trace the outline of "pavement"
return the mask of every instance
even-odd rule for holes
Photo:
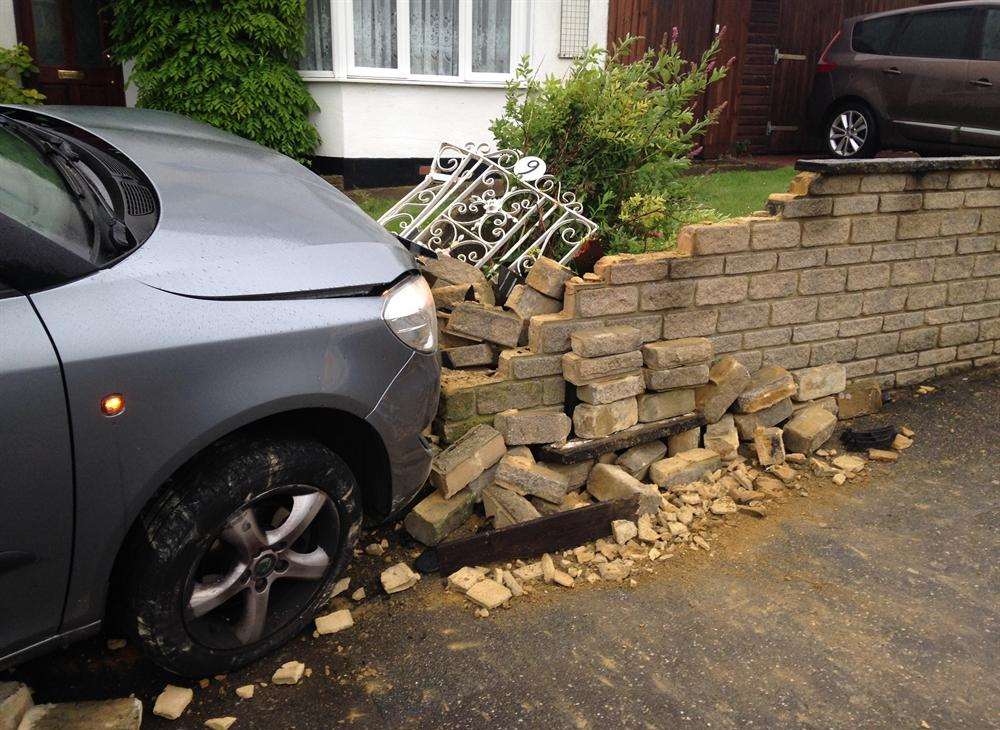
[[[351,573],[374,595],[354,608],[355,628],[330,637],[301,636],[272,657],[195,690],[195,700],[182,718],[171,723],[151,716],[152,701],[169,677],[142,660],[131,647],[111,653],[96,639],[14,669],[11,675],[32,685],[37,702],[117,697],[133,692],[145,702],[148,728],[197,728],[210,716],[237,716],[234,729],[360,727],[466,728],[472,726],[570,728],[624,727],[799,728],[1000,728],[1000,469],[997,452],[1000,417],[1000,371],[955,376],[938,382],[935,393],[896,401],[881,417],[915,429],[917,442],[893,465],[873,465],[870,478],[856,484],[811,486],[807,497],[792,497],[761,520],[737,514],[707,552],[684,552],[639,577],[637,586],[600,584],[567,589],[548,587],[478,620],[464,599],[444,592],[435,577],[425,577],[415,589],[390,597],[376,594],[374,578],[382,558],[363,556]],[[284,660],[303,660],[313,673],[294,687],[269,685],[270,675]],[[249,700],[239,700],[232,690],[250,681],[269,682]]]

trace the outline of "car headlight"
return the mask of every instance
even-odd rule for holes
[[[406,345],[421,352],[433,352],[437,346],[437,317],[433,298],[430,288],[421,275],[414,275],[401,282],[383,294],[383,319],[396,336]]]

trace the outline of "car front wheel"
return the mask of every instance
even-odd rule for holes
[[[234,440],[219,445],[171,483],[145,513],[127,548],[130,568],[125,586],[134,638],[153,661],[173,673],[195,677],[223,673],[261,657],[295,636],[328,601],[331,588],[351,557],[361,520],[354,476],[336,453],[311,440]]]
[[[829,117],[825,128],[828,152],[841,159],[860,159],[873,157],[878,151],[879,146],[877,125],[874,115],[866,105],[855,102],[839,106]]]

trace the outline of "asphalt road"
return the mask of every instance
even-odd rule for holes
[[[919,728],[1000,727],[1000,475],[997,452],[1000,417],[1000,372],[949,378],[933,394],[899,401],[884,415],[917,430],[917,441],[894,466],[876,465],[866,483],[812,488],[808,497],[793,497],[760,521],[739,515],[714,543],[713,552],[684,553],[640,578],[637,586],[550,588],[480,620],[462,599],[444,593],[433,577],[404,595],[371,597],[354,610],[355,628],[332,637],[301,636],[277,655],[201,689],[185,716],[173,723],[151,717],[152,700],[168,678],[127,648],[111,654],[97,639],[20,667],[11,674],[33,686],[37,702],[138,695],[147,706],[147,727],[200,727],[205,718],[233,714],[242,728],[415,727],[429,728],[504,727]],[[275,667],[291,658],[305,661],[313,673],[296,687],[259,686],[253,700],[238,700],[232,689],[249,681],[268,682]],[[364,556],[354,572],[372,593],[380,558]]]

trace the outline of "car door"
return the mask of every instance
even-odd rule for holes
[[[44,639],[59,631],[70,568],[73,521],[73,471],[68,414],[59,359],[46,331],[28,298],[0,283],[0,658]]]
[[[981,41],[977,45],[974,57],[969,63],[966,82],[964,87],[968,98],[967,113],[960,128],[960,138],[963,144],[979,147],[1000,148],[1000,7],[983,8]]]
[[[968,101],[966,91],[970,52],[977,9],[970,7],[911,13],[899,33],[890,56],[884,59],[882,88],[889,118],[896,132],[910,140],[940,143],[957,143],[959,126],[965,114]]]

